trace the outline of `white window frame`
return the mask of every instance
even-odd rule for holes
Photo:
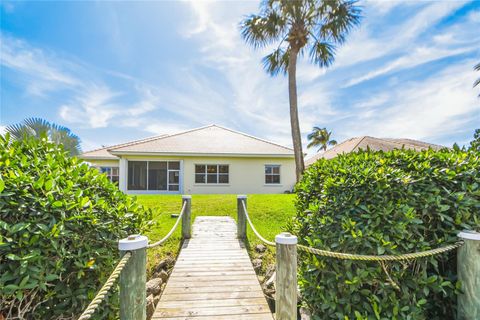
[[[111,182],[119,182],[120,174],[120,170],[119,166],[99,166],[98,169],[100,172],[101,173],[105,174]],[[117,174],[115,175],[113,175],[113,169],[116,168],[117,170]],[[112,177],[117,177],[117,180],[115,181],[112,180]],[[106,169],[109,171],[104,172],[101,170]]]
[[[265,185],[281,185],[281,165],[277,164],[265,164],[264,167],[264,181]],[[267,176],[278,176],[279,178],[279,182],[267,182],[266,180]],[[279,171],[279,173],[273,173],[273,169],[274,167],[278,167]],[[271,167],[272,169],[272,173],[267,173],[266,171],[267,167]]]
[[[132,158],[127,160],[126,167],[126,193],[130,192],[150,194],[155,193],[181,193],[183,187],[182,183],[183,179],[183,160],[162,160],[164,159],[159,160],[155,159],[150,160],[142,159],[136,159]],[[167,162],[167,190],[154,190],[148,189],[149,173],[149,162]],[[129,162],[147,162],[146,171],[146,189],[129,189],[129,183],[128,174]],[[179,183],[170,183],[170,172],[179,172]],[[169,169],[169,162],[179,162],[179,169]],[[178,186],[178,190],[169,190],[170,185]]]
[[[194,183],[197,185],[216,185],[225,186],[230,184],[230,165],[228,164],[209,164],[198,163],[194,164]],[[217,182],[213,183],[214,182],[208,182],[208,166],[217,166],[216,179]],[[205,172],[203,173],[205,181],[206,182],[197,182],[196,179],[197,175],[203,174],[201,173],[197,173],[196,167],[198,166],[205,166]],[[226,166],[228,169],[228,173],[220,173],[220,166]],[[219,182],[220,180],[220,176],[227,176],[228,178],[228,182]]]

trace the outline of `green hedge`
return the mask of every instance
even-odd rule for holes
[[[356,254],[397,254],[428,250],[457,242],[457,231],[464,229],[480,229],[480,166],[479,153],[445,149],[437,152],[430,150],[422,152],[399,150],[384,153],[363,151],[340,156],[331,160],[320,160],[306,171],[301,182],[297,186],[297,216],[291,228],[293,232],[299,235],[299,243],[317,248]],[[389,262],[385,264],[389,274],[400,289],[394,289],[378,262],[343,261],[301,253],[299,259],[300,277],[299,282],[304,302],[313,310],[314,319],[454,319],[456,295],[460,285],[456,280],[456,258],[454,253],[419,259],[412,262]]]
[[[71,157],[60,147],[43,139],[37,140],[12,141],[8,135],[0,139],[0,314],[7,318],[24,315],[22,319],[75,319],[83,310],[112,271],[118,259],[117,240],[130,234],[144,231],[150,223],[152,212],[146,211],[131,198],[119,191],[117,186],[109,181],[106,176]],[[110,297],[111,301],[100,308],[95,318],[113,319],[118,305],[118,299]]]

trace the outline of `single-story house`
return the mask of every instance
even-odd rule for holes
[[[373,151],[390,151],[396,149],[411,149],[419,151],[425,150],[430,148],[437,150],[444,148],[443,146],[410,139],[377,138],[368,136],[362,136],[360,137],[356,137],[346,140],[323,152],[321,152],[310,158],[305,161],[305,165],[309,166],[322,158],[331,159],[340,154],[354,152],[361,150],[367,150],[367,148]]]
[[[121,191],[133,194],[206,194],[281,193],[292,190],[295,183],[295,162],[293,149],[239,132],[215,125],[199,128],[175,134],[158,136],[103,148],[83,153],[79,157],[106,174],[113,181],[117,181]]]

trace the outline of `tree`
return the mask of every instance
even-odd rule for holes
[[[468,150],[479,152],[480,152],[480,129],[476,129],[474,133],[473,140],[470,142],[470,146],[468,148]]]
[[[327,67],[333,63],[336,46],[343,43],[348,32],[359,23],[361,10],[356,4],[357,0],[264,0],[261,4],[259,14],[254,14],[247,17],[241,22],[241,30],[244,40],[255,48],[265,47],[274,44],[278,44],[277,48],[271,53],[263,58],[263,65],[267,72],[274,76],[281,72],[288,75],[290,115],[292,137],[295,155],[297,181],[299,181],[304,170],[304,163],[301,136],[298,115],[298,106],[296,76],[296,68],[298,56],[308,52],[311,62],[321,67]]]
[[[77,155],[81,153],[80,138],[71,132],[71,130],[67,128],[40,118],[27,118],[22,123],[10,125],[6,127],[6,131],[10,133],[13,138],[17,140],[21,140],[27,137],[33,137],[40,139],[46,136],[51,141],[56,144],[63,145],[64,149],[72,155]]]
[[[480,78],[479,78],[475,80],[473,87],[477,87],[475,86],[480,85]],[[474,66],[474,70],[476,71],[480,71],[480,63],[478,63],[478,64]],[[480,98],[480,93],[479,96]]]
[[[328,145],[333,146],[337,144],[337,140],[330,139],[332,132],[327,130],[326,128],[322,128],[314,126],[313,131],[307,136],[307,137],[310,142],[309,143],[307,147],[308,148],[315,147],[319,147],[318,151],[322,150],[326,151]]]

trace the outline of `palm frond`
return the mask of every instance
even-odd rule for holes
[[[274,11],[269,11],[261,15],[251,15],[245,18],[240,24],[241,34],[245,41],[255,48],[264,47],[279,40],[285,32],[286,21]]]
[[[11,135],[13,139],[18,140],[20,140],[30,136],[33,136],[35,134],[33,130],[29,127],[24,125],[25,124],[14,124],[6,126],[5,130]]]
[[[331,65],[334,60],[336,47],[332,44],[327,42],[320,42],[316,41],[310,46],[310,50],[309,54],[311,61],[321,67],[327,67]]]
[[[290,51],[289,49],[277,48],[276,50],[262,59],[262,63],[265,69],[270,75],[274,76],[280,73],[286,74],[288,68],[288,64]]]
[[[323,1],[325,8],[322,10],[326,13],[324,15],[318,31],[319,35],[319,38],[341,44],[345,41],[345,37],[352,28],[360,23],[361,19],[361,11],[360,7],[356,5],[357,1],[331,0],[329,1]]]
[[[31,117],[33,118],[28,118],[24,120],[24,125],[28,127],[32,130],[34,136],[38,138],[42,137],[43,136],[47,136],[51,128],[52,124],[46,120],[44,119],[39,118],[35,118]]]
[[[480,71],[480,63],[478,63],[478,64],[474,66],[474,70],[476,71]]]

